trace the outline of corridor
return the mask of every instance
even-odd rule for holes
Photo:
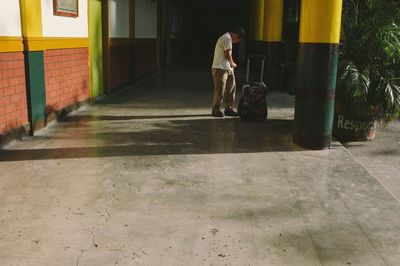
[[[315,151],[305,150],[292,143],[293,98],[285,93],[273,91],[268,95],[269,116],[266,122],[259,123],[243,122],[233,118],[214,118],[209,115],[212,91],[209,69],[198,66],[184,67],[178,66],[145,78],[111,96],[104,96],[93,103],[84,106],[41,131],[37,135],[12,144],[0,152],[0,265],[47,265],[51,266],[66,265],[92,266],[109,265],[274,265],[398,265],[400,258],[400,207],[397,198],[343,146],[335,141],[329,150]],[[239,74],[238,84],[244,82]]]

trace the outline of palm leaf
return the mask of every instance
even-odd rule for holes
[[[346,95],[356,102],[366,102],[370,83],[369,77],[366,75],[360,72],[358,68],[351,61],[345,65],[342,73],[339,78],[339,84],[341,84],[340,88],[344,90]]]

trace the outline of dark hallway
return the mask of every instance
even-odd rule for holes
[[[205,64],[211,65],[215,42],[220,35],[230,30],[232,27],[240,25],[247,28],[248,14],[248,5],[247,1],[239,0],[222,0],[220,1],[207,0],[203,1],[184,1],[183,6],[183,40],[185,48],[184,50],[185,54],[184,58],[189,62],[201,62]]]

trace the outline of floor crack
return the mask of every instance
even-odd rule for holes
[[[81,249],[79,256],[78,255],[76,266],[79,266],[80,262],[80,260],[85,252],[88,250],[86,249]]]

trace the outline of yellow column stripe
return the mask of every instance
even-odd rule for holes
[[[342,12],[342,0],[302,0],[301,7],[300,32],[300,36],[299,38],[301,43],[339,43],[340,39],[341,14]]]
[[[264,23],[264,33],[263,37],[264,41],[273,42],[277,42],[282,41],[282,32],[283,14],[284,0],[265,0]]]
[[[22,25],[22,33],[23,37],[42,37],[42,19],[41,4],[41,0],[20,0],[21,17]]]
[[[263,40],[263,35],[264,27],[263,29],[264,21],[264,0],[253,0],[249,2],[251,3],[249,17],[250,18],[249,25],[249,39],[252,40]]]
[[[0,52],[20,52],[24,50],[23,45],[23,39],[20,37],[0,37]]]

